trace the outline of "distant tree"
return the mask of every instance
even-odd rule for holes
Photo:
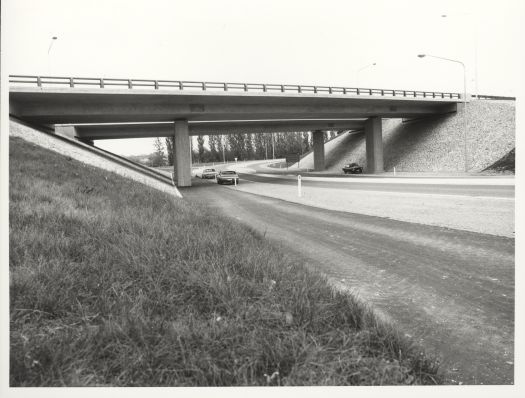
[[[224,135],[219,135],[221,136],[217,136],[217,149],[219,157],[219,161],[224,161],[226,160],[226,156],[225,139]]]
[[[266,142],[265,138],[266,134],[262,133],[256,133],[252,135],[254,139],[253,142],[255,155],[254,153],[255,159],[261,160],[259,159],[265,159],[266,146]]]
[[[155,151],[149,157],[149,162],[152,167],[157,167],[164,166],[166,163],[166,158],[164,152],[164,147],[162,142],[160,138],[156,137],[154,141],[154,145]]]
[[[198,159],[200,163],[204,162],[204,151],[205,153],[204,144],[204,138],[202,135],[198,135],[197,140]]]
[[[254,150],[253,138],[253,134],[249,133],[247,133],[245,137],[245,144],[246,158],[249,159],[253,159],[255,155]]]
[[[210,148],[210,157],[212,161],[219,161],[220,159],[218,151],[218,136],[216,135],[209,135],[208,138],[208,144]]]
[[[310,149],[309,133],[307,132],[303,132],[302,135],[302,153],[305,153],[309,151]]]
[[[173,165],[174,163],[174,137],[167,137],[165,140],[166,149],[167,153],[167,161],[168,165]]]
[[[246,149],[246,143],[245,134],[241,133],[235,133],[228,136],[228,143],[230,151],[232,156],[237,158],[238,160],[245,159]]]

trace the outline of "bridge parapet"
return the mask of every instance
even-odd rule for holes
[[[334,86],[301,85],[281,84],[247,83],[163,80],[108,78],[94,78],[70,77],[16,75],[9,75],[10,86],[36,87],[42,88],[57,87],[82,88],[107,88],[136,89],[171,90],[187,91],[244,92],[310,94],[329,94],[338,95],[361,96],[436,99],[445,99],[463,101],[460,93],[390,89],[356,88]]]

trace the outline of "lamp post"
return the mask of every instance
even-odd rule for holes
[[[418,54],[417,56],[420,58],[429,57],[438,59],[452,62],[461,64],[463,68],[463,101],[464,107],[463,111],[464,133],[464,148],[465,172],[468,172],[468,168],[467,145],[467,103],[466,80],[466,68],[464,63],[460,61],[438,56],[427,54]]]
[[[470,13],[466,13],[462,15],[471,17],[471,26],[474,25],[473,30],[474,39],[473,37],[474,47],[474,90],[475,98],[479,100],[478,81],[478,46],[479,38],[478,40],[479,32],[479,24],[478,20],[474,14]],[[442,14],[440,17],[444,19],[450,16],[446,14]]]
[[[55,41],[59,38],[57,36],[53,36],[51,39],[50,44],[48,50],[48,56],[50,52],[54,42]]]
[[[358,82],[359,73],[363,70],[376,65],[375,61],[374,63],[368,64],[363,66],[355,71],[355,83],[356,87],[357,87],[359,83]]]
[[[47,67],[48,71],[47,71],[50,76],[51,73],[51,67],[50,56],[50,52],[52,48],[54,43],[58,38],[57,36],[53,36],[51,39],[48,49],[47,56]]]

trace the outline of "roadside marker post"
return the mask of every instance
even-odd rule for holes
[[[298,197],[302,197],[302,190],[301,175],[298,175]]]

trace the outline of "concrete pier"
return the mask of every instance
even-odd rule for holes
[[[383,154],[382,129],[382,121],[381,117],[370,117],[365,123],[366,154],[367,163],[366,168],[366,173],[372,174],[375,173],[380,173],[384,171]]]
[[[324,139],[324,132],[320,130],[316,130],[312,132],[313,145],[314,161],[314,171],[323,171],[325,168],[325,162]]]
[[[176,120],[174,124],[174,137],[175,149],[174,163],[175,181],[178,187],[187,187],[191,186],[191,151],[189,134],[188,121],[186,120]]]

